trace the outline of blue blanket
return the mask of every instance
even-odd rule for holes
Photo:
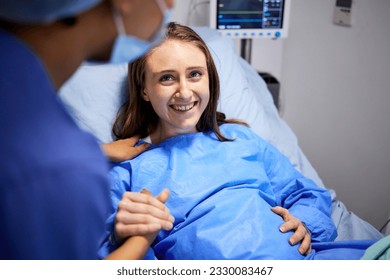
[[[111,244],[108,237],[112,230],[118,202],[125,191],[140,192],[144,187],[156,195],[166,188],[170,189],[171,195],[166,204],[175,218],[174,228],[169,231],[161,231],[146,258],[171,259],[312,259],[316,257],[316,250],[307,256],[302,256],[298,251],[298,245],[292,246],[287,242],[293,232],[281,233],[279,228],[283,222],[282,218],[271,211],[271,207],[278,205],[286,208],[296,217],[305,222],[312,234],[313,243],[329,242],[334,240],[337,234],[335,226],[331,220],[331,200],[329,192],[303,176],[293,167],[287,158],[271,145],[259,137],[248,128],[240,125],[227,124],[221,126],[221,131],[224,136],[235,140],[220,142],[212,132],[180,135],[166,140],[158,145],[152,145],[151,149],[132,160],[120,163],[112,168],[112,214],[107,221],[107,237],[99,253],[102,258],[115,249],[115,245]],[[326,254],[324,258],[333,258]]]

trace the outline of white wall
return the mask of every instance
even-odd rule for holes
[[[289,38],[282,40],[258,40],[253,42],[252,64],[257,70],[269,72],[281,81],[281,114],[297,135],[302,149],[323,180],[326,186],[336,190],[338,198],[344,202],[349,209],[379,229],[390,215],[390,111],[390,18],[390,0],[354,0],[352,27],[340,27],[332,23],[333,8],[336,0],[292,0],[290,19]],[[177,0],[173,19],[184,24],[195,25],[208,25],[208,5],[203,0]]]
[[[390,213],[390,58],[390,0],[355,0],[353,10],[353,27],[341,27],[333,24],[332,19],[334,0],[292,0],[290,33],[290,37],[284,42],[281,80],[284,88],[284,106],[283,116],[298,136],[301,147],[323,180],[326,186],[335,189],[340,200],[344,202],[348,208],[378,228],[383,225]]]

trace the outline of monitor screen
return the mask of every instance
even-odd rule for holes
[[[212,0],[210,3],[210,27],[215,28],[221,33],[225,35],[240,38],[280,38],[287,37],[288,31],[288,23],[290,0]]]

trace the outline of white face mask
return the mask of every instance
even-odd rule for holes
[[[140,57],[149,51],[153,47],[160,43],[166,35],[166,28],[171,18],[172,10],[168,9],[166,5],[164,0],[155,0],[159,7],[163,15],[163,18],[160,26],[158,30],[150,41],[146,41],[139,38],[131,35],[127,35],[125,31],[123,21],[118,11],[114,9],[113,17],[114,15],[114,20],[118,33],[118,35],[115,41],[111,54],[110,63],[116,64],[123,63],[128,63],[133,61]]]

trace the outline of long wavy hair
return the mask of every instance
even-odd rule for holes
[[[146,63],[150,53],[154,50],[153,49],[146,54],[128,65],[128,98],[119,111],[113,126],[112,131],[117,139],[123,139],[138,135],[142,138],[146,137],[155,131],[157,128],[159,117],[155,112],[151,104],[142,98],[145,82],[145,73]],[[187,42],[194,45],[200,49],[206,57],[207,67],[209,78],[209,85],[210,97],[207,105],[196,126],[197,131],[201,132],[214,131],[217,137],[221,141],[232,141],[227,138],[222,135],[219,129],[220,125],[226,123],[236,123],[249,126],[245,123],[234,119],[226,120],[225,116],[222,112],[217,112],[217,105],[219,97],[220,87],[218,74],[210,52],[206,44],[198,34],[190,28],[173,22],[168,25],[166,36],[164,40],[177,40],[183,42]]]

